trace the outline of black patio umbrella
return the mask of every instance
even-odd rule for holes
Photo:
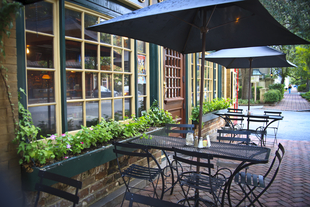
[[[184,54],[198,52],[205,53],[205,50],[216,50],[228,48],[271,45],[294,44],[308,44],[308,42],[291,33],[276,21],[260,3],[258,0],[167,0],[160,3],[149,6],[87,28],[94,31],[109,33],[128,37],[152,43],[170,48]],[[199,123],[202,123],[202,113],[203,93],[200,94],[200,108]],[[199,124],[198,136],[201,137],[201,124]],[[201,81],[204,77],[204,71],[202,68],[201,73]],[[202,67],[204,69],[204,55],[202,55]],[[201,92],[203,91],[203,84],[201,84]]]
[[[247,68],[251,70],[253,68],[259,68],[282,67],[295,67],[297,66],[286,60],[286,54],[267,46],[258,46],[256,47],[250,47],[227,49],[223,49],[206,56],[205,57],[206,60],[217,63],[224,66],[228,69],[233,68]],[[248,111],[250,111],[250,101],[251,89],[251,85],[249,82],[248,103]],[[251,81],[251,71],[249,74],[249,81]]]

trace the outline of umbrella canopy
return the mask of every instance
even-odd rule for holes
[[[166,0],[166,1],[146,7],[87,28],[94,31],[109,33],[128,37],[164,46],[184,54],[198,52],[202,52],[202,30],[206,31],[206,39],[205,46],[206,50],[217,50],[221,49],[254,46],[277,45],[300,44],[308,44],[308,42],[298,37],[279,24],[257,0]],[[205,25],[202,21],[206,21]]]
[[[308,44],[308,42],[291,33],[276,21],[260,3],[258,0],[167,0],[160,3],[149,6],[87,28],[94,31],[109,33],[128,37],[152,43],[170,48],[184,54],[198,52],[205,53],[205,50],[216,50],[228,48],[271,45],[294,44]],[[200,93],[200,106],[199,123],[202,122],[202,115],[203,93]],[[201,81],[204,79],[204,60],[205,56],[203,54],[202,59]],[[198,135],[201,138],[201,124],[199,124]],[[203,84],[201,84],[201,91],[203,91]]]
[[[205,57],[206,60],[217,63],[226,67],[227,68],[256,68],[279,67],[295,67],[297,66],[286,60],[286,54],[267,46],[259,46],[257,47],[234,48],[232,49],[223,49],[206,56]],[[250,109],[250,102],[251,84],[249,84],[248,107],[248,112]],[[249,81],[251,81],[251,71],[249,74]]]

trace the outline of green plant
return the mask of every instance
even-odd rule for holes
[[[248,105],[248,99],[238,99],[238,104],[241,105]],[[254,99],[250,99],[250,104],[257,104],[261,102],[258,100],[254,101]]]
[[[283,99],[284,95],[284,84],[276,83],[277,84],[273,84],[269,85],[269,89],[273,89],[281,91],[280,92],[280,96],[278,101],[281,101]]]
[[[302,92],[306,90],[306,84],[303,84],[299,85],[297,89],[299,91],[297,92]]]
[[[214,111],[227,108],[232,104],[232,100],[228,98],[226,99],[222,98],[220,99],[213,99],[212,101],[208,102],[204,102],[203,104],[202,111],[203,109],[203,114]],[[190,119],[191,120],[197,122],[199,122],[199,113],[200,109],[199,105],[197,106],[192,108],[192,113]]]
[[[264,95],[264,99],[266,103],[274,103],[279,101],[280,99],[280,92],[279,94],[278,90],[272,89],[270,90],[268,90]]]
[[[302,96],[302,97],[309,101],[310,101],[310,91],[308,92],[300,95]]]

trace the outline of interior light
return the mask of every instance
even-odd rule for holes
[[[42,79],[49,80],[50,78],[51,77],[47,74],[44,74],[42,77]]]
[[[237,17],[236,20],[236,22],[239,22],[239,19],[241,18]]]
[[[29,54],[30,52],[29,48],[26,48],[26,53]]]

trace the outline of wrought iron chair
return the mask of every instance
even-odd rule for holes
[[[133,144],[125,143],[113,142],[114,147],[113,152],[116,154],[118,167],[122,178],[124,183],[126,187],[126,192],[134,192],[134,190],[146,190],[141,188],[131,185],[131,179],[137,179],[144,180],[149,182],[153,188],[153,197],[159,199],[163,199],[164,189],[164,185],[163,172],[160,165],[154,156],[152,155],[148,146]],[[141,163],[145,163],[145,165],[131,164],[129,167],[125,168],[121,162],[122,159],[118,159],[123,155],[128,156],[128,159],[136,160],[138,158],[142,158]],[[162,179],[161,183],[162,187],[161,193],[162,194],[158,195],[157,188],[160,183],[160,179]],[[156,167],[152,167],[153,164]],[[122,204],[123,206],[124,198]]]
[[[268,123],[269,121],[265,118],[259,116],[255,117],[257,116],[250,116],[252,117],[248,118],[248,125],[251,122],[261,123],[261,126],[257,127],[256,130],[250,130],[255,134],[259,141],[261,145],[261,146],[265,146],[265,141],[264,137],[266,137],[267,131],[265,131],[265,127]]]
[[[178,168],[176,169],[178,177],[177,181],[180,185],[185,198],[177,202],[181,204],[186,204],[191,207],[194,202],[194,206],[198,206],[200,201],[207,205],[215,205],[220,204],[220,198],[221,190],[225,182],[226,177],[218,171],[212,175],[211,170],[215,167],[211,162],[213,156],[209,154],[202,153],[173,148],[174,153],[173,157],[175,161],[192,165],[196,167],[196,170],[185,171],[179,172]],[[199,191],[202,191],[210,193],[212,201],[204,199],[199,196]],[[195,190],[195,195],[192,197],[189,196],[190,189]],[[185,159],[186,156],[194,157],[196,159]],[[185,186],[187,186],[187,190],[185,190]]]
[[[224,120],[225,120],[226,124],[226,128],[223,129],[225,129],[229,128],[230,129],[239,130],[243,129],[244,123],[243,125],[244,117],[228,116],[226,116]],[[227,112],[230,113],[241,114],[243,113],[243,109],[237,109],[231,108],[227,108]]]
[[[194,134],[194,129],[195,125],[193,124],[166,124],[165,127],[165,134],[166,132],[168,136],[170,133],[175,134],[182,134],[182,135],[184,138],[186,134],[189,133],[189,132]]]
[[[158,199],[149,197],[142,195],[132,193],[128,192],[126,192],[125,195],[125,200],[128,200],[129,202],[129,203],[128,207],[132,207],[134,203],[135,204],[144,204],[148,206],[159,207],[179,207],[183,205],[181,205]]]
[[[262,205],[259,200],[263,193],[265,193],[270,186],[271,186],[277,175],[279,171],[280,165],[282,161],[283,157],[285,153],[285,150],[281,143],[279,143],[278,148],[275,153],[275,156],[270,165],[268,169],[264,175],[259,175],[248,173],[243,172],[239,172],[235,177],[235,183],[237,183],[245,195],[239,202],[236,206],[240,206],[244,202],[249,201],[249,205],[248,203],[247,206],[253,206],[256,201],[261,207]],[[259,191],[255,191],[256,188],[261,188],[263,189]]]
[[[280,121],[275,122],[277,123],[273,123],[267,128],[269,129],[273,129],[273,135],[274,137],[273,146],[276,142],[277,144],[277,135]],[[264,114],[267,115],[272,115],[281,116],[282,114],[282,112],[278,111],[264,111]],[[268,133],[267,131],[266,138]]]
[[[35,203],[35,207],[37,206],[41,191],[44,192],[57,196],[70,201],[73,202],[73,207],[74,207],[76,206],[74,205],[79,203],[78,190],[82,188],[82,182],[64,176],[49,172],[40,170],[38,174],[40,178],[40,182],[35,184],[35,189],[38,191]],[[63,190],[54,188],[43,184],[44,180],[45,179],[46,179],[62,183],[71,186],[75,188],[75,194],[72,194]]]

